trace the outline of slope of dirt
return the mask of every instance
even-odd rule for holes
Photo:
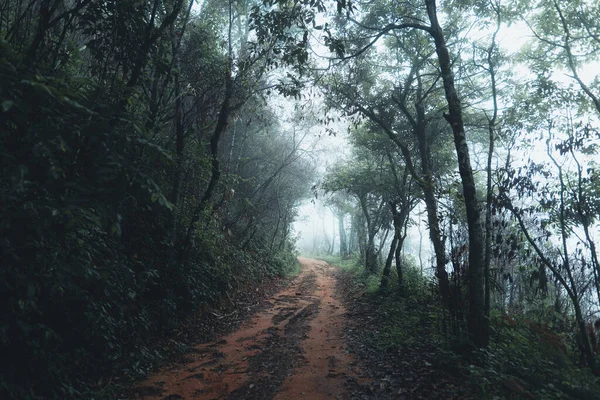
[[[196,345],[186,359],[154,374],[138,384],[132,393],[132,398],[149,400],[204,399],[340,399],[356,398],[345,389],[350,385],[364,386],[364,379],[350,353],[345,347],[343,336],[345,310],[335,293],[334,268],[324,262],[300,257],[302,271],[290,286],[269,299],[265,308],[240,326],[237,331],[210,343]]]

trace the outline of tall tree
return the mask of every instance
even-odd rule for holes
[[[412,3],[401,4],[400,9],[405,13],[392,16],[392,21],[388,22],[379,14],[375,20],[368,20],[364,23],[348,18],[362,29],[372,33],[370,40],[344,59],[349,59],[358,57],[373,47],[380,38],[391,33],[409,30],[418,30],[426,33],[432,42],[437,59],[440,76],[442,82],[448,112],[443,114],[452,131],[465,204],[469,234],[469,303],[468,328],[471,339],[476,346],[483,347],[489,343],[489,322],[485,314],[485,296],[484,247],[483,230],[480,222],[481,214],[471,162],[463,117],[463,109],[456,88],[452,59],[446,43],[446,37],[439,22],[436,0],[425,0],[421,7]],[[447,281],[445,269],[437,268],[442,292]],[[341,41],[335,40],[330,42],[330,48],[339,49]],[[430,24],[420,23],[424,13]],[[445,265],[445,256],[441,254],[435,256],[443,259]]]

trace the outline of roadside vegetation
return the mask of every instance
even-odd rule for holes
[[[282,50],[303,33],[289,32],[299,16],[291,9],[281,16],[265,8],[254,9],[242,2],[206,1],[200,13],[193,11],[194,2],[181,0],[147,1],[0,1],[0,153],[1,163],[0,202],[0,302],[3,311],[0,329],[0,399],[91,398],[108,383],[142,376],[178,346],[163,344],[194,312],[209,312],[231,304],[237,293],[252,290],[261,282],[298,271],[291,229],[297,203],[308,195],[315,165],[302,146],[309,146],[310,120],[267,105],[267,94],[285,96],[296,89],[292,81],[281,81],[270,72],[275,64],[290,68],[289,79],[301,74],[302,59]],[[261,31],[264,17],[273,23],[272,17],[286,17],[275,31]],[[259,34],[262,40],[254,42],[248,36]]]
[[[406,285],[400,293],[395,283],[382,291],[378,280],[365,273],[362,263],[354,258],[340,260],[339,256],[323,256],[319,258],[339,267],[338,285],[348,311],[347,337],[352,351],[357,353],[376,380],[370,385],[377,398],[467,398],[596,399],[600,390],[598,378],[578,363],[577,349],[564,347],[560,332],[524,317],[511,318],[500,314],[492,316],[490,347],[473,353],[466,344],[466,339],[460,340],[450,333],[448,326],[448,313],[441,305],[435,289],[435,281],[423,275],[413,261],[406,260]]]

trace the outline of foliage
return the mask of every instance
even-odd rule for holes
[[[558,332],[555,327],[521,317],[514,318],[505,314],[495,314],[492,324],[492,343],[489,349],[481,353],[481,363],[471,365],[470,370],[473,381],[486,382],[484,391],[487,395],[516,396],[533,396],[546,399],[561,399],[565,398],[582,399],[594,399],[600,389],[600,381],[587,370],[579,368],[572,360],[570,356],[575,350],[569,347],[568,332]]]
[[[236,112],[269,115],[268,108],[254,90],[267,80],[265,66],[272,65],[278,57],[288,57],[281,63],[292,66],[285,45],[281,55],[268,54],[257,44],[249,54],[241,54],[235,71],[231,72],[232,45],[248,46],[248,38],[225,35],[230,19],[208,13],[193,17],[190,2],[184,0],[97,2],[31,1],[31,7],[20,10],[14,2],[0,3],[0,150],[2,177],[0,184],[0,288],[3,316],[0,328],[0,351],[4,356],[0,371],[0,398],[91,398],[111,376],[121,375],[129,378],[142,375],[164,355],[152,345],[153,339],[168,333],[190,312],[219,306],[231,291],[242,290],[254,282],[298,271],[290,229],[298,201],[307,194],[308,184],[291,183],[290,179],[311,180],[311,164],[297,152],[282,165],[253,169],[230,168],[222,175],[215,160],[238,165],[250,155],[240,152],[233,141],[212,152],[207,147],[220,121],[237,118]],[[245,145],[263,149],[259,164],[282,149],[299,149],[281,126],[274,127],[268,141],[259,139],[269,128],[247,120]],[[284,19],[267,46],[295,41],[295,35],[287,30],[293,21]],[[231,227],[227,217],[243,213],[248,230]],[[234,19],[250,24],[241,2]],[[277,216],[267,215],[275,203],[280,207]],[[222,123],[219,134],[229,133],[227,123]],[[258,7],[256,12],[269,13],[277,10]],[[254,14],[255,24],[263,14]]]
[[[444,330],[446,315],[430,286],[430,282],[421,275],[420,271],[409,263],[407,270],[407,284],[414,289],[408,295],[399,296],[392,290],[385,294],[375,290],[365,292],[366,276],[355,268],[341,265],[341,273],[352,281],[345,284],[350,298],[359,299],[370,306],[356,318],[368,319],[369,334],[362,332],[362,344],[381,354],[399,354],[431,360],[429,366],[452,374],[477,389],[480,398],[592,399],[597,397],[600,381],[587,370],[580,368],[573,360],[572,356],[577,350],[572,348],[568,331],[557,325],[553,326],[523,317],[514,318],[507,314],[495,313],[491,326],[492,332],[490,346],[475,352],[465,351],[465,345],[455,340]],[[335,258],[328,261],[339,265]],[[410,374],[410,367],[402,375]],[[417,360],[411,362],[417,366]]]
[[[324,79],[320,79],[328,106],[353,118],[354,123],[351,144],[359,157],[334,170],[326,180],[325,188],[352,193],[358,189],[395,186],[392,181],[378,186],[379,170],[354,171],[370,159],[380,157],[382,148],[392,148],[402,155],[404,163],[423,192],[441,296],[452,316],[451,331],[460,336],[465,322],[472,339],[484,348],[487,342],[489,316],[495,310],[511,314],[547,316],[548,306],[575,319],[571,334],[579,340],[578,351],[585,356],[585,363],[598,374],[596,331],[588,329],[598,320],[600,269],[595,234],[598,230],[596,168],[598,97],[598,77],[593,65],[599,42],[593,17],[599,10],[594,2],[524,1],[410,1],[401,3],[384,1],[356,2],[359,12],[337,17],[335,36],[343,45],[331,51],[339,62],[332,64]],[[519,23],[533,35],[518,51],[505,39]],[[453,133],[456,160],[448,156],[449,132]],[[438,16],[443,16],[444,26],[441,30]]]

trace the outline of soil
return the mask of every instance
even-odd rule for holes
[[[364,374],[345,343],[346,311],[336,290],[335,268],[324,262],[300,257],[302,268],[300,273],[288,287],[269,298],[255,315],[241,324],[235,332],[207,343],[195,345],[190,353],[182,360],[149,376],[132,390],[131,398],[151,400],[204,399],[274,399],[278,400],[295,399],[338,399],[365,398],[357,393],[370,386]]]
[[[359,400],[400,399],[479,399],[478,390],[465,382],[464,369],[450,361],[442,362],[437,346],[428,340],[427,332],[412,332],[418,345],[382,348],[372,345],[390,316],[377,296],[368,296],[354,284],[351,276],[322,261],[300,257],[301,273],[290,282],[280,281],[267,287],[249,290],[230,302],[243,305],[221,314],[210,313],[215,319],[194,319],[179,332],[189,343],[202,342],[191,346],[191,351],[129,389],[124,397],[131,399],[159,400],[224,399],[288,400],[303,399],[315,400],[328,399]]]

